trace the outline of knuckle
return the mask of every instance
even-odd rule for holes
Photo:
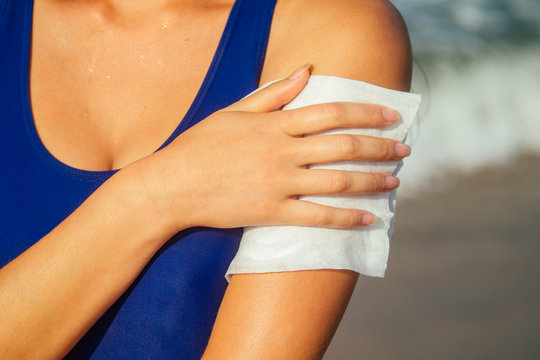
[[[380,123],[382,119],[382,113],[379,107],[377,106],[370,105],[367,110],[367,115],[369,119],[372,123]]]
[[[338,173],[332,176],[330,181],[331,185],[331,191],[334,193],[341,193],[345,191],[350,188],[350,181],[348,177],[343,174]]]
[[[387,141],[380,141],[378,144],[378,149],[379,157],[384,160],[390,160],[393,156],[393,154]]]
[[[372,174],[370,174],[367,179],[368,187],[367,191],[369,192],[378,190],[380,185],[379,184],[378,178]]]
[[[270,97],[274,99],[279,102],[285,102],[287,99],[287,97],[283,90],[284,88],[282,83],[281,82],[277,82],[267,87],[264,90],[269,93]]]
[[[285,218],[289,218],[293,214],[290,214],[290,210],[286,202],[282,201],[268,201],[263,209],[263,213],[266,217],[269,214],[277,220],[281,221]]]
[[[351,211],[348,211],[344,217],[342,224],[343,227],[348,228],[353,227],[358,224],[358,215]]]
[[[291,115],[288,111],[284,111],[279,117],[276,122],[280,130],[285,133],[289,133],[291,129]]]
[[[315,215],[313,220],[315,225],[318,226],[327,226],[331,224],[332,224],[333,218],[332,214],[331,214],[330,210],[324,209],[318,211]]]
[[[383,175],[375,174],[372,175],[373,186],[373,190],[376,191],[382,191],[386,189],[386,185],[385,178]]]
[[[343,106],[338,103],[328,103],[326,104],[325,105],[325,110],[326,116],[335,122],[339,123],[343,118],[344,116],[344,110]]]
[[[338,145],[341,153],[349,157],[355,155],[358,149],[358,142],[356,138],[352,135],[348,134],[343,134],[345,135],[340,136]]]
[[[275,83],[270,85],[266,87],[265,91],[272,95],[274,95],[276,96],[280,94],[281,84],[278,82]]]

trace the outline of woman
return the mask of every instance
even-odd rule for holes
[[[301,137],[335,127],[387,126],[398,119],[395,111],[365,104],[318,105],[286,112],[275,111],[299,94],[309,75],[309,67],[304,65],[287,78],[239,102],[240,98],[264,83],[284,76],[307,59],[314,64],[314,72],[356,79],[399,90],[408,90],[410,79],[410,49],[405,27],[395,9],[386,1],[272,0],[167,0],[145,1],[107,0],[1,0],[0,5],[0,47],[5,50],[0,60],[0,86],[2,171],[0,249],[0,358],[62,358],[184,358],[229,359],[312,359],[322,357],[353,290],[357,273],[326,270],[233,276],[225,294],[225,271],[237,248],[242,226],[269,224],[296,224],[343,228],[369,225],[374,219],[368,212],[328,208],[295,200],[296,194],[332,193],[337,172],[315,175],[304,169],[306,164],[350,158],[361,160],[396,160],[408,155],[407,147],[392,140],[358,137],[354,153],[343,153],[343,137]],[[343,193],[387,192],[397,186],[397,180],[386,174],[337,174],[351,184]]]

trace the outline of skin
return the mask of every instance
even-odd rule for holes
[[[48,150],[66,164],[89,170],[121,168],[60,225],[0,271],[0,358],[45,359],[62,357],[125,290],[156,251],[177,231],[193,226],[230,227],[269,224],[293,224],[345,228],[362,226],[368,212],[329,208],[296,200],[295,195],[314,193],[368,193],[388,191],[385,174],[344,173],[335,171],[315,172],[304,169],[306,164],[346,159],[397,160],[409,152],[390,140],[361,137],[300,137],[335,127],[387,126],[381,107],[352,104],[318,105],[292,111],[272,112],[295,97],[307,80],[307,70],[293,80],[284,80],[211,116],[184,133],[162,151],[152,154],[177,125],[179,114],[185,114],[205,74],[233,1],[78,1],[36,0],[31,63],[31,98],[37,131]],[[234,275],[224,298],[204,359],[316,359],[322,356],[338,324],[357,280],[356,272],[319,270],[269,274]],[[296,0],[277,2],[261,83],[285,76],[307,60],[313,63],[313,73],[349,77],[400,90],[408,90],[410,79],[410,47],[402,21],[393,8],[385,1],[363,1]],[[314,124],[306,127],[306,118]]]

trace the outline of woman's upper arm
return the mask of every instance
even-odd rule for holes
[[[237,274],[232,277],[221,306],[204,359],[317,359],[322,357],[339,323],[354,288],[358,274],[347,270],[312,270],[276,273],[256,274]],[[282,77],[300,64],[311,61],[314,74],[342,76],[397,90],[408,91],[411,77],[411,50],[405,26],[399,14],[387,1],[371,0],[362,1],[350,0],[301,0],[288,2],[276,10],[269,46],[261,83]],[[292,36],[286,22],[295,19],[295,32]],[[272,61],[273,56],[281,60]],[[271,48],[277,42],[281,43]]]
[[[353,79],[396,90],[409,91],[412,71],[412,56],[410,42],[405,24],[400,14],[390,2],[385,0],[288,0],[277,2],[265,61],[260,83],[264,83],[287,75],[301,64],[308,62],[313,63],[312,74],[338,76]]]
[[[358,274],[352,271],[332,270],[318,270],[316,271],[302,271],[262,274],[239,274],[233,275],[220,309],[204,359],[259,359],[316,359],[321,358],[342,316],[355,285]]]

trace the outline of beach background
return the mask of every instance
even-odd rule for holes
[[[408,139],[414,151],[400,172],[401,185],[398,194],[396,225],[385,280],[361,276],[344,318],[325,356],[325,360],[366,359],[377,360],[406,359],[540,359],[540,165],[540,0],[393,0],[408,24],[416,60],[413,78],[413,91],[423,94],[423,103],[417,122]]]

